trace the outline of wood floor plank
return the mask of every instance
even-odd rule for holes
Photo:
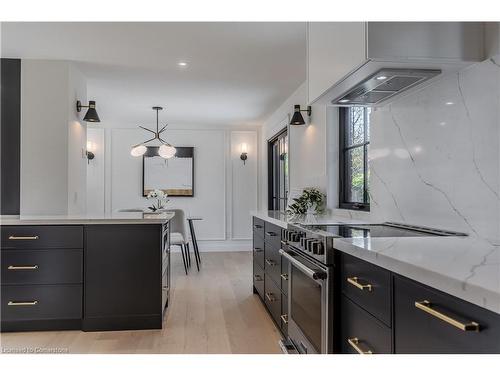
[[[214,252],[202,254],[202,268],[198,274],[194,261],[188,277],[184,273],[180,252],[172,254],[173,283],[171,301],[165,319],[164,329],[160,330],[93,332],[70,331],[5,333],[0,334],[0,346],[5,353],[13,349],[34,348],[57,348],[66,349],[70,353],[133,353],[198,354],[210,353],[217,354],[242,353],[281,353],[278,344],[280,335],[257,296],[252,293],[252,252]]]

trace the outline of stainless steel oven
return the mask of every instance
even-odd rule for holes
[[[287,248],[280,250],[281,255],[289,261],[288,280],[288,340],[294,350],[301,354],[333,353],[333,282],[333,268],[322,263],[289,245]],[[286,344],[281,347],[286,350]]]

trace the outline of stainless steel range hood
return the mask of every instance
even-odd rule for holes
[[[332,105],[351,105],[366,106],[379,105],[393,96],[418,85],[440,74],[442,70],[422,69],[400,69],[382,68],[364,80],[360,82],[344,94],[331,101]]]

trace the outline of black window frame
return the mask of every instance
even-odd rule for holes
[[[368,155],[368,149],[370,142],[370,140],[366,138],[369,133],[366,106],[365,109],[364,132],[364,142],[353,145],[348,145],[348,128],[350,120],[349,115],[350,107],[340,107],[339,110],[339,208],[346,209],[364,211],[370,211],[369,182],[368,178],[369,174]],[[363,174],[364,178],[363,185],[363,202],[350,202],[347,200],[348,192],[350,188],[349,184],[351,179],[348,175],[349,171],[347,164],[347,152],[350,150],[363,147],[363,155],[364,159],[363,168]]]
[[[278,197],[275,197],[275,188],[277,185],[279,190],[281,178],[286,179],[285,169],[279,173],[275,175],[275,171],[274,166],[279,164],[279,157],[283,154],[279,155],[277,160],[273,160],[273,148],[276,142],[279,142],[280,139],[288,137],[288,128],[286,127],[279,132],[270,139],[268,141],[268,210],[277,210],[281,209],[279,203],[281,199],[284,203],[284,207],[283,211],[286,210],[288,200],[289,192],[289,186],[287,180],[286,185],[285,196],[282,198],[278,192]],[[288,165],[288,173],[289,171],[289,164]],[[289,158],[287,162],[289,162]]]

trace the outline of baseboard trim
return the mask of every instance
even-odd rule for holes
[[[252,240],[237,240],[215,241],[204,241],[198,240],[199,252],[211,252],[232,251],[236,252],[245,251],[252,251]],[[180,252],[180,248],[177,246],[172,246],[171,249],[172,252]]]

